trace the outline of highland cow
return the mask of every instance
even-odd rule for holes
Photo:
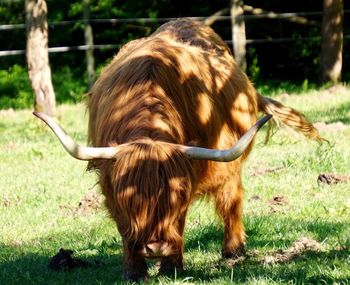
[[[242,204],[243,188],[241,178],[242,164],[251,150],[255,133],[273,114],[274,119],[313,139],[321,139],[317,131],[302,114],[258,93],[247,77],[238,67],[228,47],[214,31],[204,24],[187,19],[182,19],[164,24],[149,37],[132,41],[124,46],[102,73],[87,96],[87,107],[89,115],[88,135],[89,147],[78,146],[52,119],[42,114],[36,114],[51,127],[69,153],[76,158],[89,161],[88,168],[97,170],[99,174],[99,183],[105,198],[105,203],[122,237],[124,253],[124,273],[127,279],[137,280],[147,275],[146,258],[160,258],[160,273],[183,268],[183,236],[186,214],[191,203],[199,195],[213,196],[217,211],[224,224],[224,235],[221,256],[228,258],[240,253],[245,245],[245,234],[242,222]],[[254,125],[259,111],[268,115]]]

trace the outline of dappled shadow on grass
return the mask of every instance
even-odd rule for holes
[[[342,273],[339,278],[332,274],[332,270],[340,264],[348,262],[349,249],[334,248],[330,250],[320,251],[304,251],[289,261],[267,265],[264,261],[264,255],[289,247],[296,240],[292,237],[302,233],[311,236],[320,242],[327,238],[334,238],[348,230],[348,224],[316,220],[292,219],[286,216],[271,216],[266,217],[250,217],[246,219],[247,232],[249,236],[247,244],[247,258],[239,262],[232,267],[220,258],[220,251],[223,234],[222,225],[213,223],[200,225],[186,230],[185,267],[185,271],[177,275],[177,280],[182,280],[191,276],[191,282],[222,283],[230,283],[231,279],[236,283],[247,283],[257,280],[265,280],[280,283],[291,281],[298,283],[346,283],[346,273]],[[96,243],[88,243],[80,249],[70,248],[77,251],[76,256],[93,265],[86,268],[78,268],[73,270],[57,272],[48,269],[49,260],[60,248],[56,248],[54,252],[48,250],[56,247],[57,242],[51,239],[40,239],[40,248],[29,241],[26,245],[12,245],[0,244],[0,284],[125,284],[122,275],[122,258],[120,241],[113,240]],[[151,276],[149,283],[159,283],[158,276]],[[164,279],[166,283],[172,283],[174,279],[173,275]],[[286,225],[282,227],[274,227],[275,224]],[[293,231],[292,235],[287,231]],[[98,264],[94,265],[97,260]]]
[[[247,247],[253,249],[265,248],[272,243],[274,248],[282,248],[289,245],[295,241],[287,238],[289,232],[304,232],[306,231],[316,238],[320,243],[331,236],[337,237],[348,230],[349,224],[340,222],[329,222],[324,220],[316,219],[311,221],[298,219],[292,219],[289,217],[270,215],[272,216],[248,217],[246,218],[245,222],[247,238]],[[186,231],[185,240],[185,244],[186,250],[198,250],[209,251],[217,248],[220,250],[221,244],[223,237],[223,225],[211,223],[210,224],[199,226],[193,229]],[[279,238],[281,233],[285,233],[284,238]]]
[[[199,226],[191,230],[187,230],[185,234],[185,249],[190,251],[193,250],[211,250],[216,248],[220,248],[220,245],[223,238],[223,226],[211,223],[204,226]]]
[[[242,261],[232,267],[228,266],[226,262],[220,259],[209,262],[203,267],[190,266],[183,273],[178,276],[179,280],[191,277],[193,281],[211,281],[216,284],[244,283],[249,284],[258,280],[275,284],[287,283],[292,281],[297,284],[347,284],[349,276],[344,273],[340,278],[332,274],[332,271],[337,269],[337,267],[347,259],[350,253],[349,251],[341,250],[333,250],[329,252],[305,252],[300,254],[291,260],[284,262],[272,264],[267,264],[261,259],[257,259],[253,257],[249,257]],[[344,266],[343,268],[338,270],[344,270]]]
[[[344,283],[349,280],[344,271],[345,266],[339,269],[343,276],[338,278],[331,272],[341,264],[347,264],[350,251],[348,247],[332,249],[332,250],[323,249],[311,251],[307,249],[297,254],[290,259],[280,262],[266,264],[265,257],[290,247],[297,239],[304,235],[312,236],[319,242],[346,234],[349,226],[347,223],[314,220],[293,219],[289,217],[273,216],[248,218],[247,225],[247,231],[248,235],[246,248],[247,254],[244,259],[239,261],[232,267],[220,257],[220,251],[223,234],[223,228],[216,224],[210,224],[202,228],[194,229],[187,233],[186,246],[186,251],[190,256],[202,255],[206,263],[199,266],[187,259],[187,269],[178,279],[190,277],[194,280],[209,280],[222,283],[230,283],[231,279],[236,283],[247,283],[258,280],[268,280],[279,283],[290,282],[291,281],[302,284],[307,283],[319,283],[330,284],[335,282]],[[209,258],[205,257],[215,254],[215,258]],[[275,227],[275,223],[283,226]],[[300,233],[295,239],[292,237]]]
[[[289,217],[277,217],[273,215],[265,217],[251,218],[247,219],[247,229],[246,231],[248,236],[247,241],[248,246],[254,248],[267,248],[272,243],[273,247],[282,248],[290,244],[295,241],[285,238],[290,235],[289,232],[295,233],[299,232],[304,234],[306,232],[314,237],[317,241],[321,242],[331,237],[337,237],[348,230],[349,224],[342,222],[330,222],[316,218],[313,220],[293,219]],[[268,229],[269,233],[265,233]],[[280,238],[282,233],[283,238]]]
[[[296,258],[287,262],[268,265],[262,261],[252,258],[248,258],[232,267],[226,265],[225,261],[215,261],[206,265],[205,268],[191,267],[183,273],[178,276],[179,280],[191,277],[193,281],[211,281],[216,284],[232,284],[233,281],[236,284],[242,283],[249,284],[258,280],[275,284],[288,283],[292,282],[296,284],[348,284],[348,276],[340,277],[336,277],[330,272],[337,267],[329,264],[336,260],[345,260],[349,255],[349,251],[334,250],[330,252],[306,252],[301,254]]]

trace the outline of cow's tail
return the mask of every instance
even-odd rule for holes
[[[308,119],[302,114],[296,110],[285,106],[279,102],[270,98],[258,94],[258,105],[259,111],[264,113],[273,115],[274,120],[278,125],[282,124],[287,126],[309,138],[320,142],[326,140],[321,137],[318,131]],[[267,140],[270,134],[269,131],[267,138]]]

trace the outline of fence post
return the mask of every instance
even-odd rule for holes
[[[47,12],[47,5],[45,0],[25,0],[26,23],[27,33],[26,56],[28,67],[28,73],[35,96],[34,110],[38,112],[43,112],[48,115],[55,116],[56,100],[51,78],[51,70],[49,65],[48,46],[48,35]]]
[[[231,5],[230,12],[231,16],[232,34],[232,38],[233,52],[237,63],[241,69],[245,72],[247,67],[246,60],[246,41],[245,24],[243,16],[242,18],[244,12],[242,6],[243,8],[243,1],[239,0],[231,0]]]
[[[324,0],[323,2],[324,12],[322,22],[322,32],[321,52],[320,59],[321,77],[321,81],[324,82],[330,81],[337,84],[341,79],[342,63],[343,41],[343,20],[344,16],[343,5],[343,0]]]
[[[91,88],[95,80],[95,67],[93,49],[93,33],[92,28],[90,22],[90,0],[83,0],[83,16],[85,25],[84,29],[85,43],[88,47],[86,51],[87,70],[88,78],[89,88]]]

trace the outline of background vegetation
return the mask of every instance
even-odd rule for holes
[[[320,45],[320,26],[302,25],[281,20],[263,19],[246,19],[246,31],[248,39],[285,38],[294,38],[294,41],[267,43],[256,43],[248,44],[247,48],[248,74],[257,86],[266,85],[277,87],[283,82],[292,82],[296,85],[317,83],[319,75]],[[152,0],[146,1],[130,0],[126,1],[114,0],[91,0],[91,19],[151,17],[155,19],[184,16],[208,16],[230,5],[228,0],[195,0],[190,2],[182,0]],[[86,73],[85,55],[83,51],[73,51],[64,53],[50,53],[50,60],[57,102],[76,102],[80,100],[88,85]],[[29,107],[33,96],[26,73],[25,55],[20,55],[0,57],[0,108],[5,109],[11,107],[18,108]],[[48,0],[49,41],[49,47],[84,45],[84,28],[82,23],[73,23],[65,26],[54,24],[61,21],[79,20],[83,18],[82,1],[60,0],[62,1]],[[163,21],[152,23],[138,22],[113,24],[109,23],[92,23],[95,44],[122,44],[132,39],[148,35],[158,27]],[[306,0],[286,1],[270,0],[262,2],[257,0],[246,0],[244,4],[262,8],[267,11],[273,11],[277,13],[294,12],[307,12],[322,11],[322,1]],[[0,24],[21,24],[25,23],[24,1],[18,0],[1,0],[0,11]],[[25,49],[25,27],[14,30],[0,30],[0,50],[14,50]],[[95,50],[95,57],[97,69],[101,68],[117,51],[117,49]],[[226,40],[231,40],[231,26],[229,20],[215,22],[213,28]],[[350,78],[349,53],[343,52],[343,79],[346,83]],[[350,20],[347,12],[344,18],[344,35],[350,35]],[[308,19],[316,21],[321,24],[322,15],[310,15]],[[345,37],[343,51],[350,50],[350,39]],[[350,9],[349,1],[344,1],[344,10]],[[301,38],[312,37],[306,40]]]

